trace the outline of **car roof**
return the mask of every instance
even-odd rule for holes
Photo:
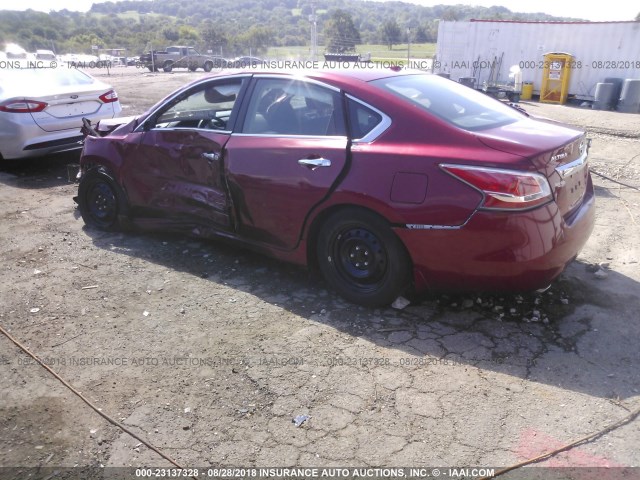
[[[349,84],[354,82],[368,82],[384,78],[421,74],[428,75],[432,75],[428,72],[415,70],[388,68],[362,67],[358,68],[336,69],[306,69],[294,70],[272,69],[261,69],[223,70],[212,75],[216,77],[234,75],[279,75],[291,77],[304,77],[322,81],[325,81],[330,84]]]

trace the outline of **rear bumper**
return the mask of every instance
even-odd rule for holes
[[[66,130],[55,132],[45,132],[36,125],[32,126],[21,126],[19,128],[4,130],[0,131],[0,154],[2,158],[7,160],[34,157],[45,155],[51,153],[82,148],[82,136],[79,129]]]
[[[477,211],[464,226],[454,229],[413,230],[402,228],[394,229],[404,243],[413,261],[415,286],[418,291],[429,289],[437,290],[496,291],[530,291],[547,287],[577,255],[588,239],[595,223],[595,199],[592,185],[590,181],[581,204],[565,217],[561,215],[555,202],[525,213],[505,213]]]

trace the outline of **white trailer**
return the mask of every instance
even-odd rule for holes
[[[597,82],[604,82],[605,78],[640,79],[640,22],[629,21],[613,22],[531,22],[509,21],[472,20],[468,22],[440,21],[438,32],[437,51],[433,66],[434,73],[447,73],[454,80],[465,77],[475,78],[476,89],[486,82],[509,83],[509,68],[516,64],[522,69],[522,82],[532,82],[534,94],[539,94],[542,80],[544,62],[543,57],[546,53],[567,53],[573,55],[569,85],[569,95],[581,100],[593,100]]]

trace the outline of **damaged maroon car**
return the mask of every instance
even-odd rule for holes
[[[349,301],[372,306],[386,305],[408,290],[528,291],[547,287],[572,261],[588,239],[594,223],[594,192],[587,165],[588,141],[583,131],[536,119],[473,90],[440,77],[416,72],[366,70],[292,73],[240,72],[203,78],[178,90],[140,116],[121,124],[101,122],[86,138],[82,155],[78,204],[87,225],[111,231],[125,223],[143,229],[175,230],[201,237],[230,239],[288,262],[317,266],[328,283]]]

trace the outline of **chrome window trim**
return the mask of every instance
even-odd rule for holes
[[[145,131],[159,131],[163,132],[172,131],[189,131],[200,132],[213,133],[226,134],[230,134],[233,132],[229,130],[224,130],[206,129],[195,127],[171,127],[167,128],[155,127]]]
[[[285,134],[245,133],[236,132],[232,133],[233,136],[246,137],[274,138],[286,138],[309,139],[347,139],[346,135],[316,135],[294,134]]]
[[[170,97],[165,100],[162,104],[148,114],[145,120],[136,127],[133,131],[133,133],[155,130],[162,130],[158,128],[153,128],[146,130],[143,128],[149,118],[153,117],[161,109],[176,98],[183,93],[180,89]],[[217,77],[206,77],[192,84],[189,88],[197,87],[204,83],[212,81],[235,79],[240,78],[251,78],[253,74],[236,74],[234,75],[228,75]],[[195,130],[195,128],[185,128],[179,130]],[[216,130],[200,129],[207,131],[218,131]],[[164,131],[171,130],[169,129],[161,129]]]
[[[392,122],[390,117],[383,112],[367,103],[349,94],[345,94],[347,98],[358,103],[380,115],[382,119],[375,127],[362,138],[352,139],[354,144],[366,143],[370,143],[374,141],[391,126]]]

